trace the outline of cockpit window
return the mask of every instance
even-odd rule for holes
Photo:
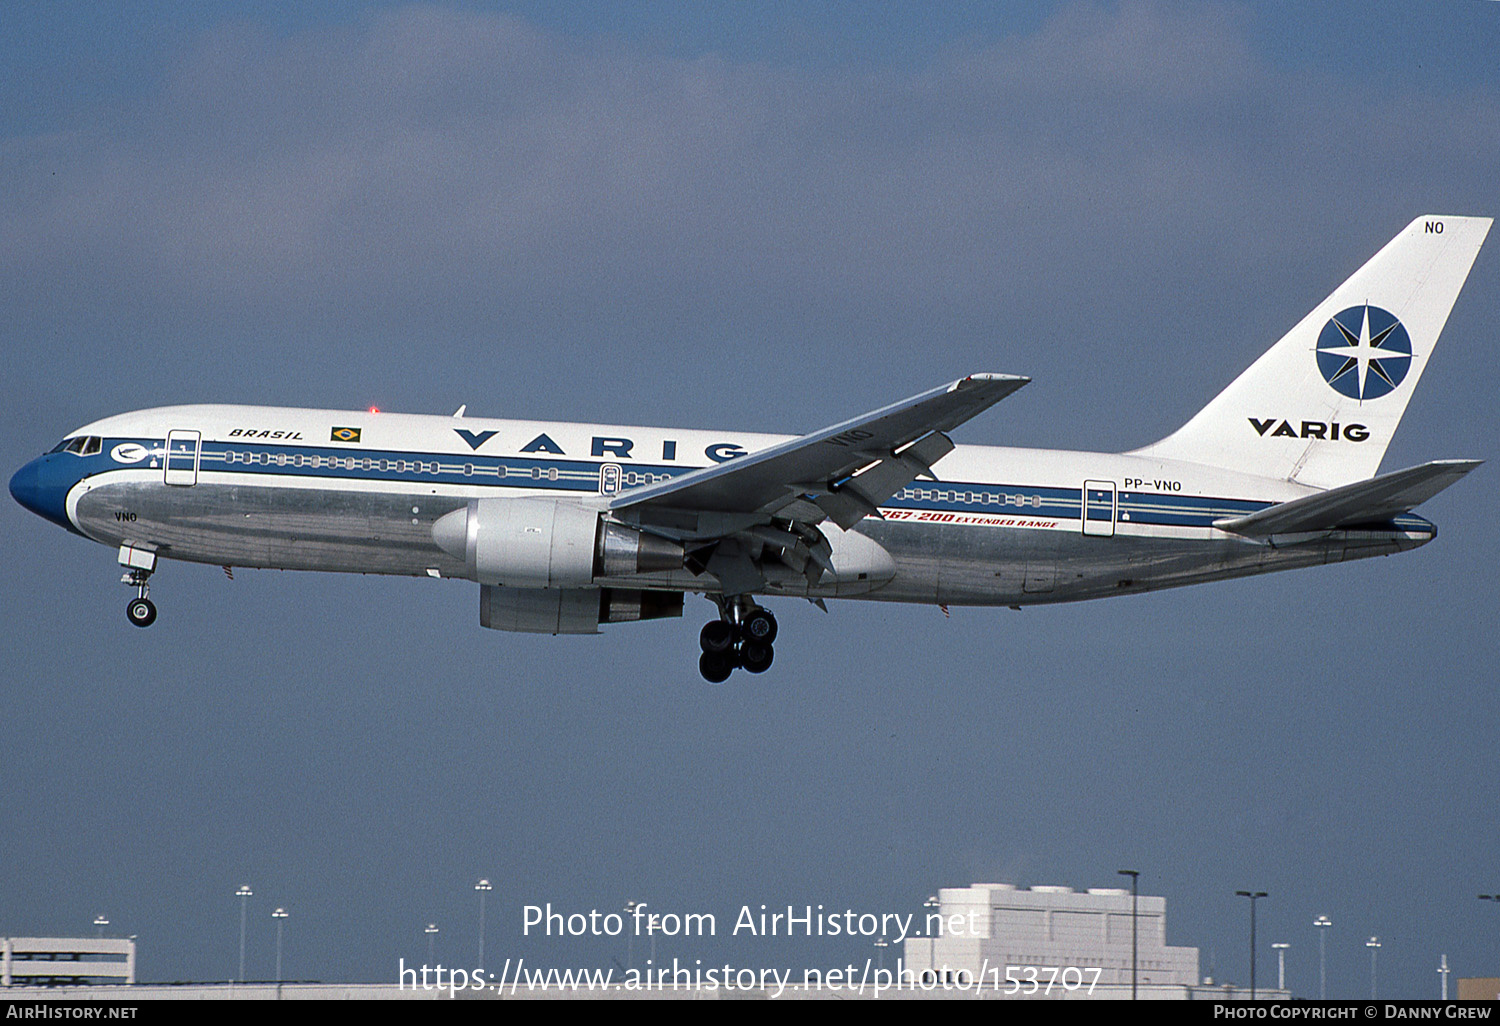
[[[102,438],[98,436],[77,436],[65,439],[52,449],[48,454],[67,452],[82,456],[94,455],[101,451],[102,445]]]

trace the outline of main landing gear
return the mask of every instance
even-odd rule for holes
[[[752,673],[762,673],[770,667],[774,658],[773,643],[777,634],[777,622],[770,612],[753,604],[747,595],[724,600],[714,600],[720,605],[721,618],[707,623],[700,632],[700,674],[711,683],[723,683],[737,667]]]

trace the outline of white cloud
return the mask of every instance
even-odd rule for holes
[[[1319,299],[1344,228],[1375,241],[1426,206],[1486,196],[1500,144],[1500,103],[1494,95],[1373,97],[1333,80],[1277,70],[1253,52],[1243,14],[1231,7],[1067,6],[1032,35],[951,49],[920,70],[861,67],[801,69],[706,57],[693,59],[548,35],[512,17],[422,7],[382,12],[359,24],[276,38],[240,25],[208,33],[170,69],[159,89],[101,123],[45,138],[7,140],[0,162],[0,278],[14,297],[12,316],[44,321],[70,305],[128,322],[215,333],[251,323],[311,339],[465,337],[478,353],[526,339],[581,356],[597,338],[755,339],[793,354],[810,334],[856,348],[941,336],[963,350],[1017,330],[1046,345],[1049,331],[1111,343],[1145,317],[1185,349],[1225,279],[1285,286],[1310,269],[1320,276],[1291,302]],[[1275,310],[1268,332],[1293,315]]]

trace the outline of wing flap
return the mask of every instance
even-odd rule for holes
[[[1280,534],[1336,529],[1344,526],[1381,522],[1408,511],[1455,483],[1483,462],[1475,460],[1442,460],[1396,471],[1268,507],[1247,516],[1216,521],[1213,526],[1224,531],[1257,538]]]
[[[813,502],[844,530],[848,530],[867,515],[878,515],[878,506],[919,476],[932,476],[931,466],[954,449],[954,443],[941,431],[933,431],[899,452],[871,464],[847,480],[822,493],[813,493]]]

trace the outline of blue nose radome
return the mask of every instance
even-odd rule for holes
[[[32,512],[68,529],[73,529],[66,516],[66,498],[69,490],[79,479],[77,469],[59,461],[59,455],[66,461],[76,461],[70,454],[39,456],[19,469],[10,479],[9,488],[12,497],[21,505]]]

